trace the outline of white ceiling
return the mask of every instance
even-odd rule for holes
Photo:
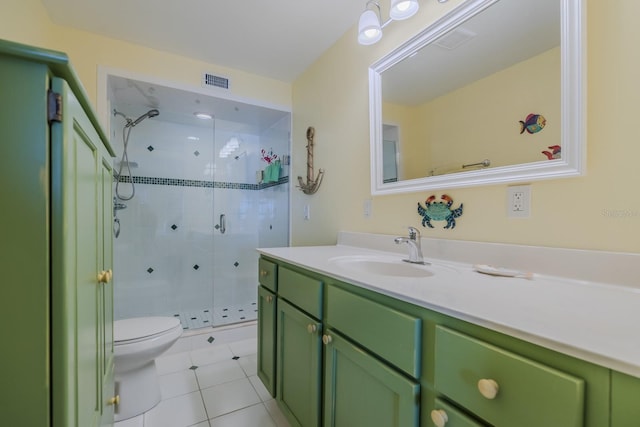
[[[121,0],[42,0],[55,24],[76,28],[160,50],[198,59],[206,62],[288,82],[293,81],[348,30],[355,25],[366,4],[364,0]]]

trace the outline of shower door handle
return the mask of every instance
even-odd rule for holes
[[[215,225],[214,229],[215,228],[217,230],[219,229],[221,234],[224,234],[226,230],[226,216],[225,214],[221,214],[219,218],[219,223]]]
[[[120,221],[118,218],[114,218],[113,229],[115,239],[116,238],[118,238],[120,233]]]

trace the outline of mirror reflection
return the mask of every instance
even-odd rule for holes
[[[581,0],[470,0],[400,48],[372,66],[370,73],[372,84],[372,108],[372,142],[374,191],[406,180],[421,180],[422,185],[447,180],[446,175],[477,177],[496,169],[504,174],[504,168],[528,164],[544,167],[546,162],[567,164],[563,141],[563,126],[569,122],[563,117],[563,56],[578,48],[568,39],[562,42],[563,18],[561,12],[564,4],[578,6]],[[572,26],[578,28],[581,17],[578,13]],[[564,100],[564,106],[569,106],[572,100]]]

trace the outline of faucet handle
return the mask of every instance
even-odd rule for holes
[[[416,228],[412,226],[410,226],[408,227],[409,233],[409,238],[413,240],[418,240],[420,237],[420,231]]]

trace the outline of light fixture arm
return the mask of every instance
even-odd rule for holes
[[[317,192],[323,179],[324,171],[323,169],[319,169],[318,174],[316,179],[314,179],[313,153],[315,129],[312,127],[308,127],[307,132],[307,172],[306,183],[304,183],[302,177],[298,176],[299,187],[304,194],[312,195]]]

